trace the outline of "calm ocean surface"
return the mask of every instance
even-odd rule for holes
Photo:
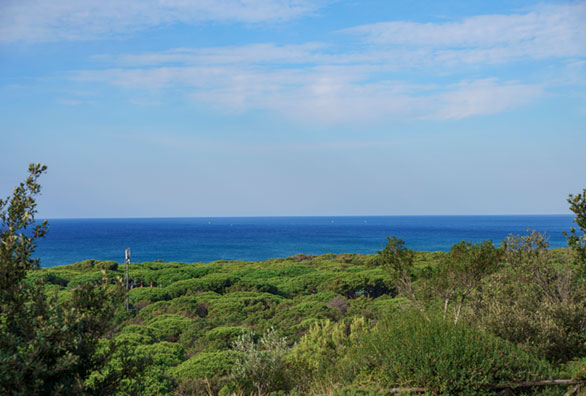
[[[572,225],[572,215],[541,215],[537,216],[397,216],[337,217],[271,217],[229,218],[167,218],[133,219],[49,219],[49,234],[40,241],[35,255],[40,258],[42,267],[69,264],[86,259],[112,260],[123,263],[125,247],[132,248],[132,262],[140,262],[157,260],[188,262],[208,262],[221,259],[254,261],[277,257],[287,257],[298,253],[313,254],[338,253],[374,253],[384,247],[387,235],[395,235],[405,240],[410,248],[427,251],[447,251],[454,244],[462,240],[475,241],[491,239],[497,244],[509,234],[523,234],[528,227],[546,233],[549,237],[551,247],[565,247],[565,239],[561,231],[568,230]]]

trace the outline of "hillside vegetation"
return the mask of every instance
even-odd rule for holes
[[[546,238],[535,231],[500,242],[458,243],[448,252],[417,252],[407,249],[402,239],[388,238],[386,247],[375,255],[344,254],[302,255],[259,262],[219,261],[206,264],[149,262],[129,264],[131,290],[124,288],[125,266],[109,261],[88,260],[69,265],[41,269],[32,255],[36,240],[46,232],[46,224],[34,225],[35,196],[40,191],[37,182],[45,167],[31,164],[31,176],[6,200],[0,200],[1,237],[0,252],[0,393],[12,395],[61,394],[107,395],[383,395],[392,392],[449,395],[533,394],[564,395],[586,377],[586,192],[568,199],[579,229],[568,231],[568,249],[549,250]],[[563,386],[536,386],[536,380],[567,379]]]
[[[129,291],[130,309],[127,314],[120,303],[114,339],[125,344],[130,355],[148,360],[145,371],[119,388],[120,394],[209,394],[290,392],[304,394],[380,392],[393,387],[423,387],[436,394],[496,394],[489,386],[502,383],[584,375],[581,358],[586,356],[586,292],[582,278],[573,270],[568,250],[548,250],[540,235],[534,234],[521,238],[511,238],[499,249],[490,244],[459,244],[449,253],[410,252],[411,261],[400,274],[384,251],[377,255],[333,254],[318,256],[303,255],[260,262],[220,261],[209,263],[142,263],[129,265],[130,278],[135,287]],[[124,276],[124,268],[111,262],[87,261],[72,265],[36,270],[28,279],[43,278],[46,290],[60,301],[67,301],[77,286],[89,282],[112,284]],[[391,239],[386,249],[394,249],[396,257],[409,252]],[[106,367],[111,371],[122,366],[115,355]],[[552,394],[564,394],[564,388],[546,390]]]

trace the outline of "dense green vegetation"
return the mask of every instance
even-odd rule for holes
[[[32,394],[249,395],[382,395],[392,388],[424,388],[430,394],[498,394],[498,384],[558,378],[586,379],[586,288],[584,244],[586,193],[570,198],[579,229],[568,232],[570,249],[550,250],[544,236],[533,231],[523,236],[511,236],[497,246],[491,242],[457,244],[448,252],[413,252],[399,239],[390,237],[384,250],[374,255],[343,254],[301,255],[258,262],[218,261],[211,263],[132,263],[130,269],[129,311],[125,310],[124,266],[113,262],[88,260],[70,265],[40,269],[30,255],[36,237],[43,235],[44,227],[13,237],[33,223],[36,179],[44,169],[37,167],[14,200],[0,201],[2,219],[0,349],[0,394]],[[521,388],[515,394],[562,395],[568,390],[566,386]]]
[[[276,391],[316,394],[365,390],[378,391],[397,386],[419,386],[444,394],[491,394],[490,385],[508,382],[567,377],[586,374],[578,363],[586,354],[586,308],[583,281],[572,272],[567,250],[526,251],[526,246],[497,248],[490,244],[458,245],[451,253],[411,252],[407,281],[388,269],[384,255],[357,255],[349,254],[314,256],[303,255],[260,262],[220,261],[212,263],[142,263],[130,265],[130,277],[138,286],[130,291],[130,313],[124,314],[122,301],[119,315],[126,315],[119,323],[113,339],[138,358],[151,359],[148,367],[139,377],[125,383],[120,393],[161,394],[173,390],[178,394],[255,393],[265,394]],[[69,301],[71,294],[89,279],[101,279],[104,271],[111,284],[123,276],[123,267],[103,271],[98,264],[93,268],[77,264],[37,270],[28,277],[44,281],[47,294],[58,301]],[[489,256],[495,267],[477,274],[475,264]],[[448,262],[455,255],[460,256],[459,266],[448,270]],[[107,368],[114,370],[122,366],[115,354]],[[519,258],[533,254],[532,261]]]

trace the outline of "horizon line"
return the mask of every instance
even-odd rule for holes
[[[422,214],[378,215],[245,215],[223,216],[152,216],[142,217],[138,216],[126,217],[40,217],[36,220],[127,220],[150,219],[217,219],[240,218],[244,219],[251,218],[341,218],[387,217],[494,217],[517,216],[525,217],[534,216],[573,216],[573,213],[544,213],[512,214],[507,214]]]

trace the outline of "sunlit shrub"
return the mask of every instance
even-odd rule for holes
[[[152,364],[167,367],[173,367],[185,360],[185,350],[180,344],[164,341],[154,344],[138,346],[135,350],[136,354],[145,356],[150,358]]]
[[[169,374],[179,380],[199,378],[209,378],[225,376],[229,373],[236,361],[235,352],[229,351],[203,352],[197,354],[175,367],[169,370]]]
[[[139,317],[147,318],[158,315],[167,314],[176,314],[193,318],[198,317],[205,317],[207,314],[207,307],[204,311],[203,303],[198,301],[197,296],[183,296],[171,300],[163,301],[159,301],[148,305],[139,312]]]
[[[363,317],[358,317],[348,321],[335,323],[328,320],[316,322],[297,344],[293,351],[293,364],[296,370],[297,384],[307,391],[314,385],[326,383],[330,384],[343,382],[352,378],[354,367],[353,358],[348,352],[356,344],[360,343],[371,327]]]
[[[547,378],[554,372],[548,363],[533,356],[511,343],[484,332],[438,318],[427,319],[417,311],[404,311],[399,315],[380,321],[372,332],[351,352],[355,362],[361,362],[360,372],[355,381],[368,378],[375,378],[384,386],[422,386],[435,394],[463,394],[470,395],[488,393],[487,385],[508,382],[516,382]]]
[[[161,335],[161,337],[165,337],[167,341],[177,342],[181,334],[187,329],[196,325],[193,319],[178,315],[172,314],[166,314],[164,315],[157,316],[150,320],[149,325],[158,331]]]
[[[207,301],[208,307],[208,312],[207,319],[216,326],[233,326],[245,324],[254,324],[260,321],[272,318],[276,307],[282,300],[282,298],[268,293],[244,292],[227,293],[220,297],[211,299]]]
[[[140,301],[146,300],[152,302],[164,300],[170,300],[171,296],[167,288],[149,287],[138,287],[130,290],[129,293],[130,303],[134,304]]]

